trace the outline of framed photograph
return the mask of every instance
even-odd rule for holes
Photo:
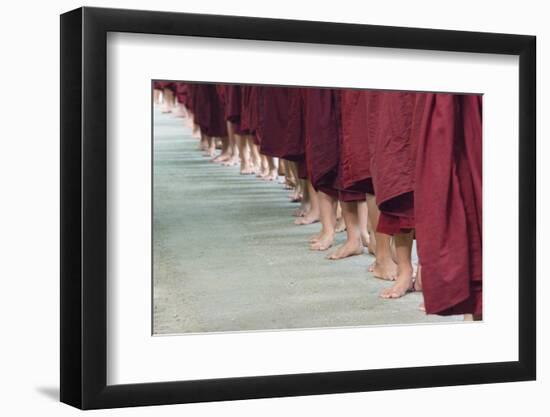
[[[535,36],[85,7],[61,15],[61,401],[82,409],[91,409],[534,380],[536,376],[536,225]]]

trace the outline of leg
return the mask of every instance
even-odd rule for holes
[[[362,244],[365,247],[369,247],[368,220],[368,209],[366,199],[365,200],[357,202],[357,207],[359,226]]]
[[[154,100],[154,104],[156,105],[160,105],[161,103],[161,90],[157,89],[154,89],[154,95],[153,93]]]
[[[262,154],[261,153],[260,155],[258,151],[260,163],[260,168],[256,175],[259,178],[266,179],[269,170],[268,165],[267,156]]]
[[[236,135],[237,142],[239,149],[240,165],[241,165],[240,169],[240,173],[244,175],[247,174],[251,174],[252,172],[250,160],[250,154],[248,146],[248,141],[246,135]]]
[[[216,138],[211,136],[206,136],[207,138],[207,148],[206,155],[212,157],[216,156],[215,155],[216,147]]]
[[[268,172],[267,178],[265,178],[266,180],[271,181],[276,181],[278,177],[278,159],[270,156],[267,156]]]
[[[321,225],[322,224],[321,232],[317,241],[310,243],[310,250],[323,251],[328,249],[333,245],[336,222],[336,211],[337,199],[323,192],[319,191],[318,193]]]
[[[229,140],[228,136],[224,136],[226,137],[221,137],[220,139],[222,143],[222,149],[220,154],[212,160],[212,162],[219,163],[225,162],[226,161],[230,158],[229,149]]]
[[[305,225],[314,223],[319,221],[320,217],[320,209],[319,198],[318,194],[314,188],[309,180],[306,180],[309,199],[310,201],[310,207],[308,212],[304,214],[304,216],[299,218],[295,220],[295,224],[300,225]]]
[[[387,280],[394,280],[397,273],[397,267],[392,258],[391,253],[391,236],[380,233],[374,233],[376,245],[376,249],[375,253],[376,259],[369,270],[372,272],[375,277]],[[379,210],[376,204],[374,195],[367,194],[368,215],[374,231],[377,228],[379,215]]]
[[[307,181],[302,179],[296,179],[296,199],[291,199],[291,201],[301,202],[299,209],[298,207],[293,213],[293,216],[298,217],[303,217],[309,212],[311,204],[310,199],[309,189],[307,185]]]
[[[174,95],[171,89],[167,88],[163,89],[163,105],[162,112],[165,113],[170,113],[174,104]]]
[[[329,255],[326,259],[336,260],[348,257],[362,254],[364,249],[363,250],[362,236],[360,222],[360,218],[358,210],[359,205],[367,202],[356,202],[358,201],[346,202],[340,202],[342,209],[342,215],[346,225],[346,229],[347,239],[345,243],[337,248],[334,252]]]
[[[391,287],[384,290],[380,295],[383,298],[400,298],[413,289],[413,269],[411,257],[412,257],[413,231],[406,233],[402,233],[394,235],[397,264],[397,273],[396,282]]]
[[[200,131],[200,136],[199,149],[205,152],[207,151],[208,147],[208,140],[207,135]]]
[[[340,202],[338,202],[337,207],[336,215],[337,221],[335,230],[337,234],[338,233],[344,232],[346,229],[346,224],[343,218],[342,214],[342,210]]]
[[[238,164],[239,153],[238,152],[238,148],[234,131],[234,126],[232,122],[228,121],[227,122],[228,139],[229,147],[229,156],[228,160],[223,164],[226,166],[234,166]]]
[[[261,159],[259,151],[258,146],[254,144],[253,135],[247,135],[247,140],[249,147],[251,151],[251,161],[252,165],[253,173],[257,173],[260,172],[261,166]]]

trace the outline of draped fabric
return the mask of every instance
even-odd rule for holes
[[[193,91],[193,107],[195,110],[194,114],[195,118],[195,123],[199,125],[203,133],[209,136],[216,137],[223,137],[227,136],[227,127],[225,121],[225,112],[222,98],[214,84],[195,84]]]
[[[422,265],[422,276],[425,305],[427,313],[444,315],[472,313],[481,315],[482,307],[482,129],[481,96],[469,95],[427,94],[424,114],[421,122],[417,153],[415,198],[416,232],[419,257]]]
[[[175,91],[177,102],[185,105],[187,101],[188,91],[188,86],[186,83],[180,82],[176,82],[175,85]]]
[[[339,113],[336,90],[332,89],[308,88],[304,90],[304,119],[305,135],[306,161],[308,177],[315,189],[322,189],[333,188],[337,173],[339,160]]]
[[[241,88],[241,107],[240,130],[245,134],[254,135],[254,139],[257,145],[258,143],[258,136],[255,134],[258,129],[260,120],[259,110],[261,93],[261,87],[248,85],[243,85]]]
[[[290,108],[289,105],[289,93],[290,89],[285,87],[265,87],[261,102],[261,110],[259,120],[259,129],[261,133],[261,144],[260,151],[262,154],[274,157],[284,158],[285,154],[285,141],[286,133],[289,123]]]
[[[188,112],[192,113],[193,115],[194,111],[194,100],[196,88],[196,85],[192,83],[188,83],[190,84],[187,84],[187,92],[186,99],[184,104]],[[196,123],[196,120],[193,121]]]
[[[341,129],[341,137],[340,158],[339,181],[343,189],[365,193],[374,194],[370,164],[371,166],[368,141],[367,126],[367,105],[370,92],[366,90],[359,90],[345,89],[341,91],[341,116],[342,120]]]
[[[261,143],[260,152],[266,155],[296,161],[304,158],[305,146],[303,122],[303,113],[302,96],[299,89],[283,87],[264,87],[260,102],[260,112],[259,125],[258,129],[261,137]]]
[[[169,90],[175,91],[176,87],[176,83],[168,81],[154,81],[154,85],[153,85],[155,89],[171,89]]]
[[[373,186],[376,197],[376,202],[381,211],[377,231],[386,234],[392,234],[408,232],[414,227],[414,198],[416,138],[413,134],[413,122],[421,113],[416,110],[417,101],[421,99],[422,94],[406,92],[395,92],[371,91],[368,95],[367,112],[367,126],[370,161],[370,168]]]
[[[241,89],[239,85],[225,85],[225,116],[227,120],[236,123],[240,123],[241,111]]]

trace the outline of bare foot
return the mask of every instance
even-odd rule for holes
[[[319,221],[320,220],[319,213],[310,211],[307,213],[302,217],[297,218],[294,223],[297,225],[307,225],[315,223]]]
[[[309,211],[305,208],[300,207],[292,211],[292,216],[297,217],[302,217]]]
[[[315,242],[310,244],[310,250],[317,251],[323,251],[327,250],[333,245],[334,239],[334,234],[332,233],[325,232],[323,233],[322,233],[318,241]]]
[[[412,267],[408,269],[400,272],[397,277],[394,284],[389,288],[384,289],[380,294],[380,298],[390,299],[394,299],[399,298],[405,295],[409,292],[414,291],[414,286],[412,274]]]
[[[374,255],[376,254],[376,241],[372,234],[369,232],[368,251],[369,254]]]
[[[217,163],[221,163],[225,162],[230,159],[230,155],[226,153],[226,154],[223,153],[212,159],[212,162]]]
[[[293,202],[299,202],[301,201],[303,196],[302,195],[299,191],[295,190],[295,191],[289,194],[288,196],[292,203]]]
[[[387,261],[375,261],[369,268],[369,272],[372,272],[375,277],[380,279],[392,281],[396,280],[397,274],[397,266],[391,259]]]
[[[269,175],[269,171],[264,169],[257,170],[256,177],[264,179],[263,178]]]
[[[337,220],[336,228],[335,226],[335,232],[338,233],[344,232],[346,230],[346,226],[343,218],[342,217]]]
[[[250,175],[254,173],[252,166],[248,165],[243,165],[245,166],[241,166],[240,174],[243,175]]]
[[[238,158],[234,157],[229,158],[227,161],[222,164],[225,166],[235,166],[239,164],[239,162]]]
[[[308,239],[309,244],[310,243],[314,243],[318,241],[322,235],[322,232],[319,232],[319,233],[312,236]]]
[[[327,256],[327,259],[333,260],[337,260],[349,257],[363,254],[364,248],[362,242],[359,240],[349,241],[348,239],[344,244],[339,246],[336,250]]]
[[[363,246],[368,248],[369,247],[370,239],[368,234],[365,230],[364,232],[361,232],[361,241]]]
[[[278,173],[277,170],[274,170],[270,172],[269,173],[267,176],[261,178],[267,181],[277,181],[278,177]]]

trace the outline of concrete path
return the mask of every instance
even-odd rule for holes
[[[367,254],[338,261],[325,260],[326,253],[308,251],[307,238],[319,231],[319,225],[295,226],[290,212],[298,205],[289,202],[286,190],[279,184],[264,182],[253,177],[239,175],[237,167],[223,167],[212,163],[197,150],[198,142],[183,125],[183,121],[156,111],[154,117],[154,200],[153,259],[154,305],[153,322],[155,334],[232,331],[399,324],[451,321],[459,319],[427,316],[418,309],[422,299],[420,293],[412,293],[399,300],[382,300],[377,295],[389,283],[373,278],[366,270],[374,258]],[[337,235],[337,243],[341,243],[346,237],[342,233]]]

